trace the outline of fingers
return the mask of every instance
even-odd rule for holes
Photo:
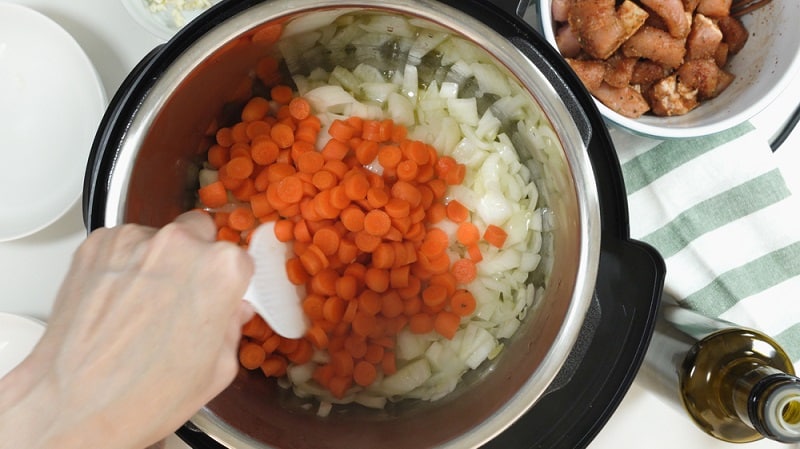
[[[247,323],[255,314],[255,310],[249,302],[245,301],[241,301],[239,311],[239,321],[240,327]]]
[[[216,229],[212,219],[209,215],[201,211],[194,210],[182,214],[173,221],[184,226],[197,238],[203,241],[214,241],[216,234]]]

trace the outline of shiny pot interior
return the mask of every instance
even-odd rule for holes
[[[436,402],[403,401],[378,411],[357,406],[338,407],[325,419],[315,415],[316,408],[256,372],[241,371],[232,385],[192,418],[192,425],[228,447],[334,448],[475,447],[491,439],[518,418],[542,396],[565,361],[577,337],[592,298],[600,250],[600,214],[594,176],[586,152],[586,144],[576,121],[576,111],[566,104],[551,76],[514,44],[484,22],[443,2],[426,1],[348,2],[325,0],[298,0],[292,1],[224,2],[148,57],[116,96],[96,142],[107,146],[93,149],[108,154],[89,190],[89,204],[99,203],[92,226],[131,222],[160,226],[194,205],[197,171],[211,142],[213,125],[224,122],[231,107],[240,103],[244,83],[261,57],[274,49],[251,38],[263,26],[277,22],[324,22],[326,17],[347,11],[381,11],[429,21],[484,48],[502,69],[520,82],[543,111],[558,136],[563,152],[546,154],[542,161],[541,197],[556,223],[547,236],[546,268],[536,276],[546,280],[546,294],[534,304],[519,330],[506,344],[500,356],[467,374],[455,392]],[[449,2],[493,14],[498,13],[478,2]]]

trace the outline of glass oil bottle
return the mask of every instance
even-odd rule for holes
[[[716,438],[727,442],[744,443],[766,438],[785,443],[800,442],[800,379],[796,376],[792,362],[783,349],[771,338],[755,330],[743,328],[731,323],[712,319],[681,307],[664,297],[655,331],[643,367],[644,374],[649,370],[654,371],[656,392],[679,400],[683,407],[699,428]]]

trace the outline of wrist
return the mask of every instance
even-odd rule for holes
[[[29,358],[22,363],[0,380],[0,448],[15,448],[22,447],[34,449],[48,447],[47,441],[55,427],[58,406],[54,404],[53,391],[46,371],[37,370],[35,359]]]

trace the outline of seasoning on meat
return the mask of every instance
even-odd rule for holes
[[[556,27],[556,45],[591,93],[609,108],[627,117],[635,118],[648,111],[655,115],[670,116],[684,114],[695,108],[703,101],[716,97],[733,82],[735,76],[724,69],[730,57],[743,49],[748,37],[747,31],[739,19],[731,15],[732,0],[625,0],[616,8],[616,0],[559,0],[553,2],[553,17]]]

